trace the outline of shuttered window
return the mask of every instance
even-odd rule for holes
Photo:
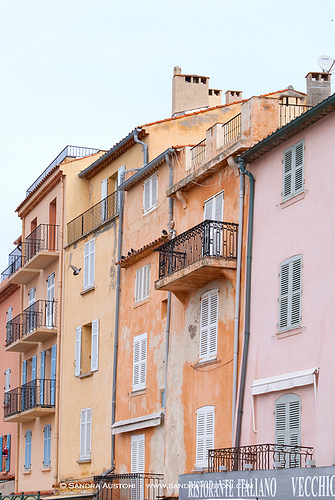
[[[150,264],[146,264],[148,265],[143,266],[136,271],[135,284],[135,302],[141,301],[149,297],[150,287]]]
[[[212,290],[205,293],[201,298],[201,308],[200,331],[200,343],[199,360],[202,361],[213,359],[215,359],[217,355],[217,343],[218,321],[218,299],[219,297],[218,290]]]
[[[281,263],[280,270],[280,283],[279,306],[279,322],[278,327],[279,331],[283,331],[301,326],[301,306],[302,284],[302,255],[298,255],[290,258]]]
[[[84,250],[84,289],[94,286],[95,272],[95,238],[85,243]]]
[[[214,437],[215,415],[215,406],[206,406],[198,409],[197,412],[197,424],[196,447],[196,467],[207,467],[208,459],[208,450],[214,448]]]
[[[144,182],[143,187],[143,210],[144,214],[150,211],[156,207],[157,205],[157,189],[158,185],[157,178],[157,174],[155,174]]]
[[[51,425],[49,424],[44,426],[44,450],[43,467],[48,469],[51,465]]]
[[[301,141],[284,151],[283,166],[283,190],[282,195],[283,201],[290,198],[295,195],[303,191],[304,187],[304,141]]]
[[[31,430],[27,430],[25,434],[25,460],[24,464],[25,470],[30,470],[31,468],[31,457],[32,437],[32,432]]]
[[[278,445],[283,445],[300,446],[301,432],[301,398],[294,394],[285,394],[275,401],[275,443]],[[281,463],[283,467],[294,467],[299,466],[299,455],[284,453],[279,448],[277,453],[276,460]]]
[[[92,413],[91,408],[81,409],[80,430],[80,459],[90,459],[91,455],[91,441]]]
[[[146,386],[146,374],[147,352],[147,333],[144,333],[135,337],[134,336],[133,353],[133,391],[144,389]]]

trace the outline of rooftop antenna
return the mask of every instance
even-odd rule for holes
[[[335,63],[335,59],[334,61],[330,56],[325,55],[321,55],[318,59],[318,63],[322,70],[326,73],[330,73]]]

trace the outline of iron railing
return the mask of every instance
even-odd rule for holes
[[[13,260],[12,261],[8,267],[1,273],[1,282],[3,281],[10,276],[20,268],[22,267],[22,255],[19,255]]]
[[[222,125],[223,131],[223,145],[227,146],[226,145],[233,141],[237,141],[241,136],[241,113],[240,113],[224,124]]]
[[[309,109],[311,108],[311,106],[295,104],[288,104],[280,102],[279,103],[279,123],[280,127],[285,125],[305,112]]]
[[[112,474],[96,476],[94,478],[94,482],[98,485],[97,498],[100,500],[120,499],[125,500],[155,500],[163,495],[163,487],[162,482],[164,477],[163,474],[143,473],[129,473],[127,474]]]
[[[287,468],[306,467],[306,460],[311,460],[313,457],[313,447],[306,447],[289,445],[269,444],[260,444],[238,447],[208,450],[208,472],[235,471],[241,471],[248,468],[254,470],[269,470],[275,468]]]
[[[116,215],[118,211],[118,192],[114,192],[89,209],[84,212],[67,224],[67,243],[69,244],[81,237],[87,234]]]
[[[28,235],[25,240],[25,251],[24,264],[25,264],[41,251],[59,251],[59,225],[41,224],[38,227]]]
[[[201,223],[167,242],[158,248],[159,254],[159,280],[194,263],[207,256],[220,258],[224,258],[236,260],[237,256],[237,242],[238,224],[206,220]]]
[[[206,157],[206,139],[204,139],[195,146],[190,149],[191,153],[191,167],[193,167],[202,162]]]
[[[51,408],[55,406],[56,379],[35,379],[21,386],[6,392],[4,402],[4,418],[29,410],[39,407]]]
[[[9,495],[5,495],[1,493],[0,494],[0,500],[40,500],[40,492],[37,492],[37,494],[23,494],[25,493],[17,494],[12,493]]]
[[[57,301],[55,300],[50,301],[46,300],[38,300],[27,308],[20,314],[15,317],[6,323],[6,348],[8,346],[32,332],[38,328],[45,328],[52,329],[57,327]]]

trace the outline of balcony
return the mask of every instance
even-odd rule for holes
[[[236,269],[238,224],[233,223],[221,222],[206,220],[164,244],[158,248],[159,254],[159,279],[155,283],[155,290],[167,290],[175,292],[184,291],[200,287],[225,275],[230,279],[232,270]]]
[[[309,461],[313,459],[313,447],[308,447],[273,444],[260,444],[231,448],[216,449],[208,451],[208,472],[236,471],[251,470],[268,470],[273,469],[306,467]]]
[[[18,270],[22,265],[22,258],[21,251],[19,248],[15,248],[9,255],[9,265],[1,274],[1,282],[8,278],[10,276]]]
[[[117,192],[115,192],[110,195],[71,221],[67,225],[67,244],[71,244],[78,239],[88,234],[102,224],[112,219],[118,212],[117,199],[118,201]]]
[[[39,300],[23,311],[23,313],[8,321],[6,327],[6,351],[19,352],[24,352],[37,345],[38,342],[42,342],[48,339],[57,333],[57,301],[53,301]]]
[[[19,387],[5,393],[4,402],[4,421],[9,421],[19,423],[25,422],[33,419],[39,417],[54,413],[55,409],[55,401],[56,381],[49,379],[35,379]]]
[[[94,476],[94,483],[98,484],[99,498],[101,500],[111,500],[111,492],[113,492],[113,499],[115,493],[115,499],[130,500],[155,500],[163,497],[163,486],[162,482],[164,477],[163,474],[143,473],[126,473],[122,474],[113,474]]]
[[[26,237],[24,245],[24,265],[26,269],[44,269],[58,257],[59,253],[59,225],[40,224],[35,230]]]
[[[281,127],[285,125],[305,112],[313,106],[302,105],[300,104],[289,104],[281,102],[279,102],[279,115],[280,117],[279,122],[279,126]]]

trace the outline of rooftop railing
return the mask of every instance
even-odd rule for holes
[[[296,104],[288,104],[280,102],[279,103],[279,108],[280,116],[279,125],[280,127],[285,125],[305,112],[309,109],[311,108],[311,106]]]
[[[211,472],[251,470],[269,470],[275,468],[288,468],[305,467],[307,464],[306,460],[312,460],[313,456],[313,447],[306,447],[289,445],[269,444],[260,444],[238,447],[208,450],[208,471]]]
[[[206,157],[206,139],[204,139],[195,146],[191,148],[191,167],[195,167],[196,165],[201,163]]]
[[[56,379],[35,379],[21,386],[6,392],[4,402],[4,416],[5,418],[25,411],[39,407],[44,407],[51,408],[55,406],[55,401]]]
[[[72,220],[67,225],[67,243],[69,244],[90,232],[115,216],[118,211],[118,192],[115,192],[110,195]]]
[[[125,473],[123,474],[111,474],[96,476],[94,476],[94,482],[98,484],[99,498],[101,500],[110,500],[112,491],[118,491],[122,500],[156,500],[164,494],[162,482],[164,478],[163,474],[145,473]]]
[[[27,236],[25,240],[24,259],[24,264],[25,264],[41,251],[59,251],[59,225],[41,224]]]
[[[227,122],[222,125],[223,131],[223,145],[225,146],[229,144],[230,142],[238,140],[241,136],[241,113],[240,113]]]
[[[159,280],[194,263],[205,257],[209,257],[224,258],[236,260],[237,256],[237,241],[238,225],[233,223],[205,220],[196,226],[170,240],[157,249],[159,252]]]

